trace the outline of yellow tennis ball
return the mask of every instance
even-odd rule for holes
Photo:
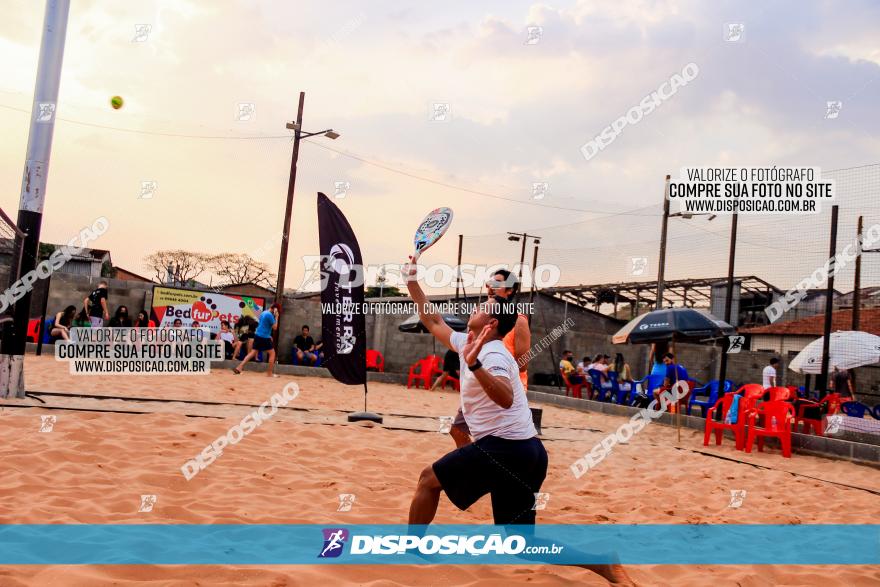
[[[120,109],[123,105],[123,101],[122,97],[118,96],[113,96],[111,99],[111,106],[115,109]]]

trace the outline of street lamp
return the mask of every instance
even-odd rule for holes
[[[294,131],[294,139],[291,162],[284,222],[282,232],[282,240],[279,261],[278,277],[276,288],[275,303],[283,305],[284,284],[285,280],[294,191],[300,143],[301,139],[312,137],[320,134],[333,140],[337,139],[341,135],[332,129],[326,129],[318,132],[308,133],[302,131],[302,123],[304,104],[304,92],[300,92],[299,96],[298,109],[296,121],[286,123],[286,128]],[[280,330],[275,330],[276,337],[280,335]]]
[[[668,219],[672,217],[679,217],[685,219],[691,219],[695,216],[709,216],[708,220],[711,221],[717,216],[713,214],[703,213],[682,212],[670,213],[670,202],[668,197],[669,183],[671,176],[667,174],[664,195],[664,199],[663,216],[661,230],[660,255],[658,270],[657,289],[655,309],[660,309],[663,305],[663,297],[665,286],[665,266],[668,225]]]

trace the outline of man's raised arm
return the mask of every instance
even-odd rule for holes
[[[414,303],[422,323],[434,337],[451,350],[458,351],[451,346],[450,337],[454,331],[444,322],[442,318],[435,310],[432,304],[428,301],[417,280],[417,266],[410,262],[404,269],[404,277],[407,283],[407,288]]]

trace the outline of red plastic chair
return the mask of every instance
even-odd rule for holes
[[[787,402],[796,397],[796,387],[793,391],[790,387],[782,387],[776,386],[774,387],[770,387],[765,390],[765,393],[769,393],[769,401],[782,401]]]
[[[418,361],[410,367],[408,377],[407,388],[411,388],[413,383],[417,383],[426,389],[430,389],[431,383],[434,375],[442,372],[440,368],[441,360],[440,356],[433,355],[424,358]]]
[[[443,389],[445,390],[447,384],[451,384],[456,391],[460,391],[460,380],[450,375],[446,379],[443,384]]]
[[[786,401],[769,401],[763,403],[751,411],[749,419],[749,429],[745,452],[750,453],[756,436],[758,440],[758,451],[763,452],[764,437],[774,437],[778,438],[782,447],[783,458],[791,458],[791,427],[794,420],[794,407]],[[755,421],[759,416],[763,419],[764,425],[760,428]]]
[[[587,385],[584,382],[572,384],[565,373],[561,368],[560,370],[560,374],[565,385],[566,389],[566,396],[570,395],[575,398],[582,398],[581,390]]]
[[[380,372],[384,372],[384,362],[385,364],[384,356],[378,351],[369,348],[366,352],[366,367],[368,371],[371,370]]]
[[[28,321],[26,336],[26,341],[29,342],[35,343],[39,340],[40,326],[41,322],[40,318],[33,318]]]
[[[724,430],[732,430],[735,436],[735,445],[737,450],[741,450],[745,444],[745,423],[751,410],[751,400],[747,397],[741,397],[738,406],[737,422],[732,424],[725,423],[729,411],[733,401],[733,397],[738,394],[727,393],[707,412],[706,419],[704,441],[704,446],[708,445],[711,432],[715,434],[716,445],[721,445]],[[720,407],[721,411],[721,421],[715,421],[714,414]]]
[[[824,411],[825,415],[832,415],[840,411],[841,402],[841,398],[839,394],[833,393],[828,395],[819,402],[804,400],[799,400],[794,427],[796,433],[800,424],[803,424],[802,429],[803,434],[809,433],[811,429],[818,436],[824,436],[823,420],[821,415],[819,419],[811,418],[806,417],[805,411],[810,408],[819,408],[820,413]],[[827,409],[822,411],[823,405],[827,405]]]

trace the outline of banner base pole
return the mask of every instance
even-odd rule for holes
[[[382,424],[383,420],[382,416],[374,413],[368,412],[355,412],[348,415],[348,422],[371,421],[375,423]]]

